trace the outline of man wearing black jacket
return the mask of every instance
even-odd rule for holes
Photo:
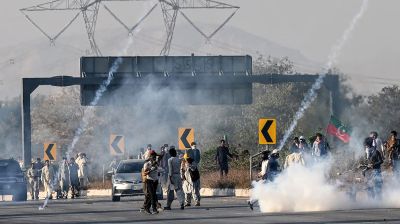
[[[219,166],[220,172],[220,176],[222,179],[223,175],[227,176],[229,170],[228,161],[228,156],[233,159],[233,155],[229,152],[229,148],[225,145],[225,140],[221,140],[221,145],[217,148],[217,152],[215,158],[216,162]]]
[[[367,156],[367,160],[368,164],[367,167],[370,171],[370,172],[367,178],[368,178],[368,195],[372,198],[381,200],[382,196],[382,186],[383,182],[381,172],[381,165],[383,162],[383,157],[380,151],[376,149],[377,148],[373,146],[373,138],[369,137],[365,139],[365,146],[367,151],[369,151],[369,155]]]

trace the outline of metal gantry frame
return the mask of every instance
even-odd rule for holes
[[[22,136],[23,146],[22,150],[25,167],[29,166],[31,159],[31,140],[32,136],[31,117],[31,102],[30,97],[36,88],[42,85],[65,87],[75,85],[99,85],[103,83],[104,78],[73,77],[69,76],[55,76],[57,77],[41,78],[22,78],[22,99],[21,103],[22,129]],[[176,83],[185,84],[189,86],[193,86],[193,83],[202,83],[212,81],[222,85],[235,83],[252,83],[269,84],[292,83],[305,82],[310,83],[315,82],[319,75],[298,74],[294,75],[268,74],[262,75],[232,76],[222,76],[204,77],[197,76],[179,77],[169,76],[156,78],[154,83],[158,83],[160,85],[166,85],[169,83]],[[339,115],[340,113],[339,100],[339,75],[327,75],[324,79],[324,85],[330,92],[332,96],[332,107],[334,114]],[[129,85],[136,84],[146,78],[133,78],[128,80],[115,77],[110,85]]]
[[[169,55],[178,13],[182,15],[185,20],[201,35],[208,41],[220,31],[233,16],[240,7],[212,0],[158,0],[131,28],[125,22],[121,20],[117,13],[111,10],[105,3],[108,2],[142,2],[146,1],[153,2],[156,0],[53,0],[51,1],[21,9],[20,10],[29,22],[33,24],[42,34],[50,40],[51,45],[55,45],[55,41],[74,23],[81,14],[83,18],[90,47],[93,55],[101,57],[102,53],[96,42],[95,34],[98,15],[100,9],[100,5],[120,24],[127,30],[128,35],[132,35],[137,27],[152,13],[160,2],[166,33],[165,42],[159,54],[165,56]],[[214,31],[209,34],[200,29],[198,25],[185,13],[185,9],[190,9],[205,10],[210,9],[231,10],[233,11]],[[43,12],[46,11],[72,11],[76,12],[75,16],[54,35],[49,34],[43,26],[33,19],[30,13],[35,12]]]

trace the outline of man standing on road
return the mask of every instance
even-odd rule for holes
[[[78,172],[79,168],[75,161],[75,160],[72,156],[70,159],[69,167],[68,165],[69,176],[69,180],[71,191],[71,198],[74,199],[74,198],[79,196],[79,181]]]
[[[229,170],[228,159],[228,155],[231,159],[233,156],[229,151],[229,149],[225,144],[225,140],[222,139],[220,142],[222,144],[217,148],[217,152],[215,158],[216,162],[219,166],[220,174],[221,179],[224,175],[227,176]]]
[[[67,199],[70,184],[69,169],[69,165],[66,157],[63,157],[63,159],[60,165],[59,170],[59,177],[61,193],[61,198],[63,198]]]
[[[171,205],[174,199],[174,191],[176,192],[177,198],[180,204],[180,207],[183,211],[184,207],[184,194],[182,188],[182,182],[180,169],[181,167],[181,160],[177,157],[177,153],[174,146],[171,146],[169,150],[169,155],[170,153],[171,158],[168,159],[168,170],[169,182],[168,186],[167,203],[166,207],[164,207],[164,210],[171,210]]]
[[[52,166],[50,165],[50,161],[48,160],[45,161],[45,165],[42,169],[41,177],[44,187],[46,195],[46,198],[52,199],[52,186],[54,178],[54,170]]]
[[[373,144],[373,138],[369,137],[365,139],[365,143],[366,151],[370,152],[367,155],[367,162],[368,160],[367,170],[371,170],[371,173],[369,173],[367,184],[368,186],[368,195],[372,198],[381,200],[382,196],[382,192],[381,188],[382,188],[383,181],[381,173],[381,165],[383,162],[383,157],[380,151],[376,149],[376,148]]]
[[[88,180],[88,165],[89,161],[85,153],[79,153],[79,156],[76,162],[79,168],[78,174],[80,187],[80,190],[87,190]]]
[[[164,144],[161,148],[160,161],[159,161],[162,171],[160,175],[160,183],[163,191],[166,195],[168,192],[168,182],[169,177],[168,172],[168,160],[170,157],[168,150],[169,149],[168,144]]]
[[[385,157],[384,146],[382,140],[378,137],[378,133],[376,131],[372,131],[371,133],[370,131],[370,136],[373,140],[373,147],[374,147],[381,152],[381,153],[384,159]]]
[[[190,158],[192,158],[197,165],[200,163],[201,156],[200,154],[200,150],[196,147],[196,143],[194,142],[191,143],[191,148],[186,151],[188,152],[186,152]]]
[[[192,158],[188,157],[184,163],[183,162],[182,175],[184,182],[183,186],[185,194],[185,207],[187,207],[191,206],[191,201],[192,197],[193,197],[195,204],[195,206],[200,206],[200,174],[196,163]]]
[[[34,167],[35,163],[32,163],[30,168],[28,169],[27,174],[29,180],[31,199],[34,200],[38,200],[39,198],[39,192],[40,176],[38,170],[37,171]]]
[[[144,206],[144,212],[148,214],[153,214],[158,213],[157,206],[157,196],[156,192],[158,184],[158,165],[156,159],[157,158],[157,154],[152,150],[149,154],[149,159],[144,165],[143,169],[146,176],[146,186]],[[150,212],[150,207],[152,207],[153,211],[153,213]]]

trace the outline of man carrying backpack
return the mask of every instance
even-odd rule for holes
[[[183,163],[182,171],[182,175],[184,182],[185,201],[185,205],[186,207],[191,206],[191,201],[192,197],[193,197],[195,204],[195,206],[200,206],[200,176],[196,161],[195,163],[193,159],[193,158],[188,157],[185,163]]]

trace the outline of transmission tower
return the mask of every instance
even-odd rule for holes
[[[132,2],[145,1],[154,2],[154,0],[54,0],[52,1],[21,9],[20,10],[25,16],[29,22],[33,24],[41,33],[49,39],[51,44],[54,45],[57,38],[67,30],[81,14],[83,18],[92,54],[98,56],[102,55],[100,49],[96,43],[95,34],[98,14],[101,6],[119,23],[126,29],[129,35],[132,35],[134,31],[154,10],[158,4],[156,2],[134,26],[130,27],[120,19],[116,12],[113,12],[104,2]],[[166,29],[166,39],[159,55],[168,55],[170,51],[173,35],[178,14],[181,14],[189,23],[195,29],[208,41],[230,20],[239,8],[239,7],[216,1],[210,0],[157,0],[160,4]],[[185,9],[229,9],[234,10],[211,34],[207,34],[200,29],[184,12]],[[72,11],[76,12],[75,16],[54,35],[50,34],[29,15],[32,12],[42,12],[45,11]]]
[[[168,55],[169,53],[175,27],[178,12],[188,21],[190,25],[194,28],[208,41],[232,18],[239,8],[240,7],[216,1],[210,0],[159,0],[161,5],[167,35],[165,43],[163,48],[160,53],[160,55]],[[234,11],[210,34],[207,34],[203,31],[184,13],[185,9],[194,9],[198,10],[213,9],[218,9],[225,10],[229,9]]]

